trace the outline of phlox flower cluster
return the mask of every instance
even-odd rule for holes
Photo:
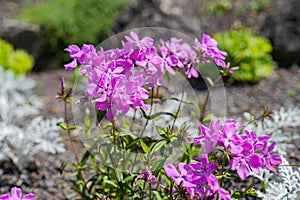
[[[11,192],[7,194],[3,195],[0,196],[0,200],[33,200],[35,199],[35,195],[30,193],[31,194],[26,194],[23,198],[22,195],[22,190],[20,188],[14,187],[11,190]]]
[[[225,151],[230,155],[230,170],[237,170],[237,173],[241,179],[245,180],[251,173],[251,171],[257,174],[261,173],[260,172],[260,168],[265,168],[270,171],[274,172],[276,171],[274,167],[280,165],[282,162],[280,155],[271,153],[276,145],[275,141],[268,145],[268,141],[272,135],[269,134],[258,136],[253,132],[245,130],[240,135],[240,129],[236,124],[236,120],[229,120],[224,124],[222,126],[218,120],[209,127],[206,127],[200,124],[201,134],[193,139],[194,145],[198,145],[199,143],[203,143],[207,154],[211,153],[216,145]]]
[[[204,33],[201,44],[196,38],[193,47],[179,39],[174,37],[167,41],[160,40],[160,44],[155,46],[153,37],[145,37],[140,40],[136,33],[131,32],[129,36],[125,36],[125,41],[122,41],[122,48],[109,49],[105,51],[102,47],[98,50],[92,45],[88,44],[84,44],[81,48],[76,45],[70,45],[64,51],[68,51],[73,61],[65,65],[66,71],[70,71],[80,65],[80,74],[88,77],[88,86],[85,91],[84,95],[87,100],[92,101],[97,109],[102,111],[106,111],[106,118],[111,121],[119,110],[122,114],[126,114],[131,107],[135,109],[148,109],[147,105],[144,104],[144,100],[149,98],[149,89],[163,84],[164,80],[162,75],[167,72],[173,75],[179,70],[183,70],[188,78],[196,77],[200,76],[195,67],[196,64],[213,60],[219,66],[226,68],[225,59],[226,53],[221,51],[217,47],[217,42]]]
[[[177,186],[180,186],[186,189],[186,191],[190,199],[213,199],[216,193],[218,194],[221,199],[229,200],[230,196],[229,192],[222,188],[220,186],[213,172],[218,168],[216,163],[211,164],[206,153],[201,159],[195,159],[196,161],[195,163],[191,163],[187,164],[183,163],[179,163],[178,166],[179,172],[172,164],[168,164],[164,166],[164,170],[167,176],[171,178]],[[178,191],[172,191],[175,193]]]
[[[213,152],[216,146],[222,151],[228,155],[230,159],[230,165],[229,169],[233,171],[237,170],[237,173],[241,179],[245,180],[251,173],[251,171],[257,174],[260,174],[260,168],[265,168],[273,172],[276,171],[274,167],[280,165],[282,162],[280,155],[271,153],[277,143],[273,142],[269,144],[267,143],[270,138],[270,134],[258,136],[253,132],[245,130],[240,134],[241,129],[237,125],[235,120],[228,120],[222,125],[219,120],[215,122],[209,127],[200,124],[201,134],[193,139],[192,143],[197,146],[201,143],[205,149],[205,153],[201,159],[194,158],[194,162],[188,163],[178,163],[178,171],[175,166],[171,164],[164,165],[164,170],[167,176],[172,179],[177,186],[184,188],[190,199],[213,199],[216,194],[222,199],[231,199],[229,192],[220,186],[215,175],[219,173],[217,169],[218,165],[217,163],[211,163],[207,156]],[[179,191],[172,191],[175,193]]]

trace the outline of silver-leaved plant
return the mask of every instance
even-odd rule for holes
[[[259,197],[265,200],[299,200],[300,198],[300,168],[295,169],[294,170],[292,166],[287,166],[289,165],[288,161],[284,158],[283,157],[283,161],[282,166],[278,166],[278,172],[273,174],[271,174],[268,170],[262,169],[260,175],[252,174],[254,176],[267,184],[267,187],[265,193],[262,192],[258,190],[256,192],[258,196]]]
[[[288,148],[295,148],[295,145],[290,142],[300,138],[300,131],[295,127],[300,127],[300,107],[289,108],[287,109],[282,107],[280,110],[274,111],[274,114],[272,115],[272,119],[266,119],[262,122],[259,122],[255,125],[251,124],[250,127],[248,125],[247,129],[254,131],[257,135],[272,134],[272,140],[276,142],[276,146],[274,150],[275,151],[282,155],[286,155]],[[253,117],[248,113],[244,113],[244,117],[248,120]]]
[[[16,166],[21,169],[27,166],[31,158],[37,153],[41,151],[49,153],[58,153],[64,151],[64,146],[61,138],[58,133],[59,129],[56,124],[56,123],[62,119],[45,119],[41,116],[37,116],[43,105],[42,101],[37,96],[32,93],[35,83],[33,80],[24,76],[15,76],[10,70],[4,70],[0,66],[0,161],[7,158],[11,159]]]

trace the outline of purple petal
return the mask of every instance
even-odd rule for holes
[[[238,170],[237,172],[241,179],[244,180],[250,175],[250,169],[248,165],[247,164],[244,159],[242,160],[241,160],[239,168],[238,166]]]
[[[272,150],[275,148],[276,142],[274,140],[268,148],[268,152],[274,151]]]
[[[261,161],[261,157],[260,156],[256,154],[253,154],[249,156],[248,159],[248,164],[253,168],[257,168],[261,166],[262,165]]]
[[[25,195],[22,199],[23,200],[34,200],[35,196],[34,194],[29,194]]]
[[[237,167],[237,166],[241,160],[241,158],[239,157],[233,157],[231,161],[230,162],[231,170],[235,170]]]
[[[212,141],[208,140],[207,141],[206,139],[205,144],[206,153],[209,154],[213,151],[214,147],[214,143]]]
[[[99,110],[104,111],[108,109],[110,105],[110,102],[106,101],[102,102],[98,102],[95,104],[95,108],[97,108]]]
[[[22,190],[20,188],[14,187],[11,189],[11,198],[13,199],[17,199],[15,200],[20,199],[22,198]]]
[[[179,177],[180,175],[176,168],[171,164],[168,164],[164,166],[164,170],[167,176],[171,178],[175,177]]]
[[[242,147],[238,145],[230,144],[230,151],[231,153],[236,155],[242,152],[243,148]]]
[[[110,121],[112,121],[114,118],[116,114],[116,110],[112,108],[109,108],[106,114],[106,118]]]
[[[139,41],[139,37],[138,36],[135,32],[131,31],[130,34],[130,35],[134,41]]]
[[[271,164],[275,166],[277,166],[281,164],[282,162],[282,160],[279,154],[271,154],[269,158]]]
[[[144,46],[147,47],[151,47],[153,44],[154,40],[152,38],[148,37],[144,37],[141,41]]]
[[[69,72],[73,70],[73,69],[77,67],[77,62],[75,58],[72,62],[64,65],[66,71]]]
[[[6,195],[1,195],[0,198],[0,200],[10,200],[10,195],[8,194],[4,194]]]
[[[230,200],[231,198],[231,197],[229,193],[230,192],[222,188],[221,187],[218,191],[219,198],[220,198],[224,200]]]

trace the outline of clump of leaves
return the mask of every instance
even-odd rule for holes
[[[201,10],[201,12],[206,12],[204,13],[212,14],[218,16],[222,16],[226,13],[224,12],[231,10],[233,5],[232,4],[232,0],[214,0],[212,1],[206,1]]]
[[[20,18],[39,25],[44,29],[44,39],[46,43],[50,48],[49,50],[61,59],[64,54],[63,49],[70,44],[77,43],[75,44],[91,43],[95,45],[107,38],[110,30],[112,27],[120,9],[129,0],[87,0],[83,1],[79,0],[52,0],[33,4],[31,3],[25,6],[20,16]]]
[[[242,82],[246,82],[255,83],[264,78],[270,75],[276,66],[276,64],[273,60],[271,54],[272,46],[268,40],[264,38],[255,35],[251,30],[242,28],[241,29],[222,33],[216,34],[215,33],[214,38],[220,43],[219,48],[227,52],[229,56],[227,56],[226,61],[231,63],[231,66],[240,66],[240,68],[234,75],[235,80]]]
[[[0,40],[0,64],[4,69],[8,69],[12,70],[15,74],[25,74],[33,69],[34,61],[33,57],[23,50],[14,50],[13,46],[7,42],[1,39]]]
[[[251,1],[249,4],[249,9],[252,11],[258,12],[266,10],[269,6],[270,4],[269,0],[253,0],[255,1]]]

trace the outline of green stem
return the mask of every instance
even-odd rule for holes
[[[146,181],[144,180],[142,192],[141,199],[144,199],[144,195],[146,186]]]
[[[175,123],[178,117],[179,113],[181,109],[182,104],[184,95],[184,89],[186,85],[187,81],[185,78],[185,81],[183,85],[182,90],[181,98],[178,108],[174,117],[174,118],[171,128],[171,134],[175,126]]]
[[[151,99],[150,108],[149,115],[147,116],[151,116],[152,111],[153,107],[153,100],[154,96],[153,98],[154,94],[154,88],[152,88],[151,91]],[[142,138],[148,124],[150,119],[148,118],[150,117],[147,117],[146,122],[142,130],[139,135],[141,138]]]
[[[77,154],[76,151],[72,138],[71,133],[69,126],[68,116],[67,109],[67,102],[64,102],[64,110],[65,124],[66,122],[68,136],[71,149],[72,152],[75,158],[77,165],[78,166],[80,166],[80,162]],[[84,183],[85,183],[85,182],[81,169],[78,169],[80,175]]]
[[[202,122],[205,117],[206,108],[207,106],[210,95],[209,91],[208,91],[206,96],[205,101],[202,108],[202,114],[200,118],[200,122]]]
[[[280,165],[277,167],[285,166],[289,166],[294,167],[292,166],[300,167],[300,164],[282,164],[284,165]]]

